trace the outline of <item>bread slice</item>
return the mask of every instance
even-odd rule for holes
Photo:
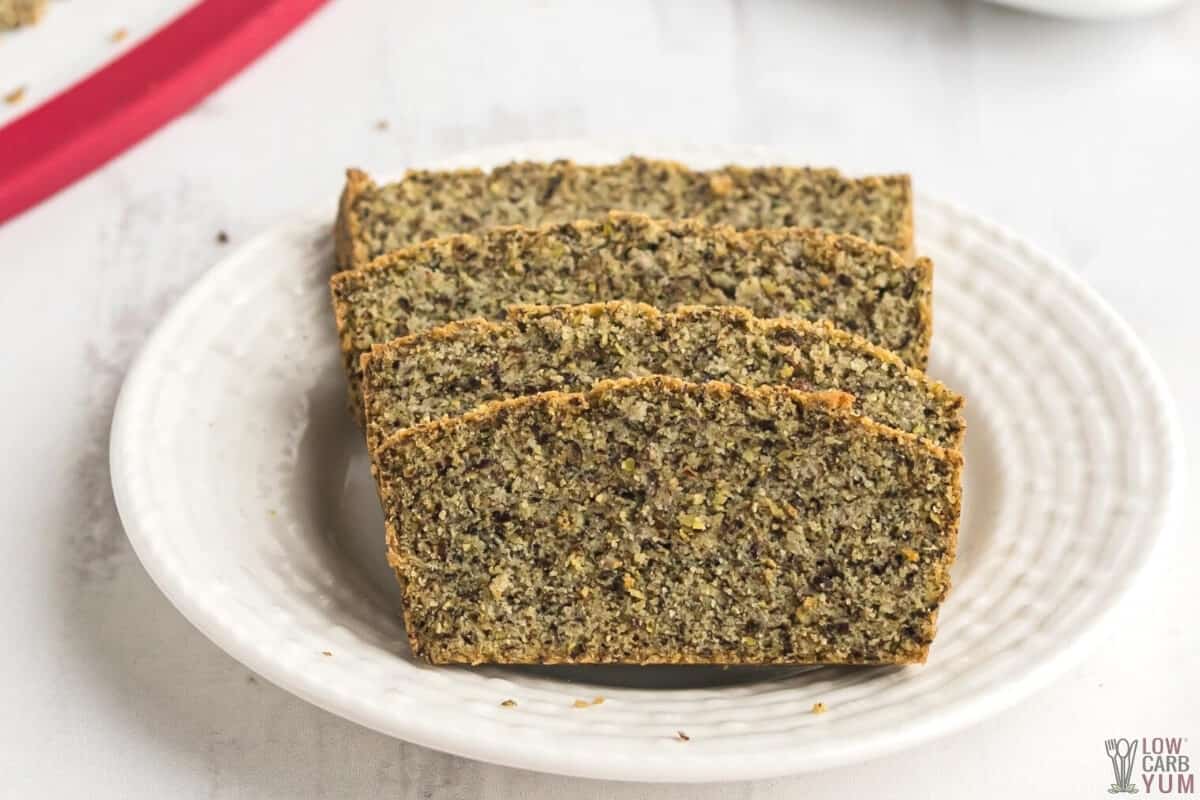
[[[960,510],[960,455],[855,414],[843,393],[803,393],[780,387],[752,388],[651,376],[602,383],[584,394],[551,392],[493,403],[463,414],[400,431],[377,452],[390,560],[402,584],[404,617],[414,653],[434,663],[593,663],[898,664],[924,661],[934,635],[937,610],[949,587]]]
[[[368,443],[377,444],[400,429],[445,416],[453,416],[490,401],[555,390],[577,393],[605,379],[661,374],[695,382],[720,381],[749,385],[779,384],[801,389],[837,389],[855,396],[855,409],[883,424],[925,437],[943,448],[958,449],[963,435],[962,398],[889,352],[825,322],[758,318],[739,307],[686,306],[666,313],[644,304],[619,301],[569,306],[514,306],[502,323],[477,318],[448,324],[378,346],[363,360],[363,390]]]
[[[488,227],[516,225],[533,226],[602,217],[611,209],[639,212],[662,218],[693,218],[743,229],[783,227],[812,227],[853,234],[891,248],[911,261],[913,248],[911,183],[907,174],[851,179],[832,169],[776,167],[743,168],[733,166],[702,172],[672,162],[630,158],[619,163],[601,166],[581,166],[568,161],[511,163],[493,170],[409,171],[400,182],[379,186],[361,170],[349,169],[335,229],[337,268],[358,269],[380,255],[417,242],[451,234],[477,232]]]
[[[890,250],[853,237],[797,228],[742,232],[693,221],[657,221],[643,215],[614,214],[602,221],[581,221],[538,228],[509,227],[434,240],[388,254],[365,269],[340,273],[331,280],[335,316],[355,408],[361,411],[360,359],[372,346],[454,320],[474,317],[499,318],[512,303],[562,304],[627,299],[666,308],[682,304],[740,305],[763,317],[823,318],[894,352],[911,365],[924,369],[931,335],[931,264],[923,258],[910,265]]]
[[[10,29],[33,24],[39,20],[45,9],[47,4],[46,0],[0,0],[0,30]]]

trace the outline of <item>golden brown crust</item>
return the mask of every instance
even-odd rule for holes
[[[385,521],[385,537],[387,549],[387,558],[400,586],[402,598],[401,608],[401,615],[409,644],[414,656],[420,656],[422,652],[421,642],[416,632],[411,615],[413,600],[408,582],[402,568],[402,560],[395,554],[398,547],[394,525],[389,521]]]
[[[407,335],[383,344],[376,344],[372,346],[371,354],[364,354],[365,358],[377,352],[386,354],[393,345],[400,349],[410,347],[422,339],[435,340],[452,340],[466,332],[497,333],[503,328],[501,323],[479,317],[452,321],[439,326]]]
[[[335,245],[335,266],[338,271],[350,269],[367,260],[366,249],[361,240],[361,224],[352,210],[357,197],[375,187],[373,180],[363,171],[355,168],[348,168],[346,174],[346,182],[340,197],[334,229]]]
[[[922,371],[927,368],[929,352],[933,333],[933,305],[932,301],[933,285],[933,264],[930,259],[922,257],[913,261],[913,267],[921,273],[919,283],[927,301],[917,306],[920,317],[919,332],[918,337],[921,343],[919,356],[912,366]]]
[[[338,335],[343,356],[347,358],[358,351],[349,340],[348,304],[342,302],[336,287],[331,279],[330,285],[331,303],[333,308],[335,329]],[[361,400],[352,382],[348,387],[348,392],[346,400],[347,407],[360,426],[365,426],[366,421]],[[358,363],[361,370],[363,361],[368,354],[364,353],[358,356]],[[346,367],[348,376],[353,373],[347,362]]]
[[[906,261],[913,261],[916,256],[915,251],[915,234],[913,216],[913,195],[910,175],[905,174],[891,176],[887,178],[900,186],[904,197],[902,225],[899,239],[895,248]]]

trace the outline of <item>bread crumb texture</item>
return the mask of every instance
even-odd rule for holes
[[[948,590],[959,512],[961,459],[957,453],[855,414],[849,395],[649,377],[603,382],[583,393],[550,392],[488,404],[473,411],[399,431],[379,447],[375,458],[387,523],[389,558],[403,585],[405,621],[415,654],[435,663],[909,663],[923,661],[933,636],[937,610]]]
[[[694,382],[719,381],[749,385],[783,384],[796,389],[837,389],[854,395],[856,409],[880,423],[926,437],[940,446],[957,449],[963,436],[962,398],[892,354],[824,322],[756,318],[745,309],[730,307],[689,306],[663,313],[647,305],[620,301],[572,306],[518,306],[508,309],[508,318],[500,323],[477,319],[453,323],[375,347],[362,364],[368,442],[376,445],[398,430],[442,417],[460,414],[483,403],[553,390],[582,391],[605,379],[661,374]]]
[[[33,24],[39,20],[44,12],[47,5],[47,0],[0,0],[0,30],[10,29]]]
[[[507,307],[516,303],[555,305],[621,300],[640,301],[665,310],[682,305],[742,306],[758,316],[824,320],[893,352],[912,367],[925,368],[931,332],[932,265],[924,258],[909,264],[892,251],[856,238],[797,228],[742,232],[693,221],[658,221],[642,215],[613,214],[602,220],[566,223],[542,228],[504,228],[435,240],[381,257],[367,268],[339,273],[331,279],[334,312],[355,407],[360,407],[361,359],[373,346],[452,321],[475,317],[503,319]]]
[[[853,234],[912,256],[912,191],[908,175],[850,178],[835,170],[788,167],[729,167],[708,171],[693,170],[676,163],[633,157],[612,165],[584,166],[568,161],[511,163],[493,170],[411,171],[399,182],[379,186],[360,170],[349,169],[336,227],[338,269],[355,269],[383,254],[420,241],[499,226],[556,223],[603,217],[610,209],[638,212],[661,218],[691,218],[741,229],[808,227]]]

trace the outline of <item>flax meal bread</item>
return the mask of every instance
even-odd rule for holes
[[[795,228],[743,232],[693,221],[660,221],[643,215],[615,213],[603,220],[574,222],[537,228],[511,227],[437,239],[387,254],[363,269],[339,273],[330,280],[335,314],[354,409],[361,414],[360,359],[373,345],[454,320],[474,317],[499,318],[512,303],[564,304],[625,299],[667,308],[682,304],[741,305],[760,316],[823,319],[895,352],[910,365],[924,369],[930,340],[932,265],[925,258],[909,264],[890,250],[855,237]]]
[[[399,431],[378,450],[389,558],[402,584],[405,622],[414,653],[434,663],[837,663],[892,664],[922,662],[934,635],[937,610],[948,590],[960,505],[960,455],[855,414],[843,393],[803,393],[782,387],[744,387],[652,376],[601,383],[584,394],[545,393],[492,403],[467,413]]]
[[[912,257],[912,191],[907,174],[851,179],[832,169],[773,167],[747,168],[731,166],[711,171],[695,171],[673,162],[631,158],[606,166],[581,166],[565,160],[548,163],[512,163],[486,173],[476,169],[449,171],[409,171],[401,182],[379,186],[360,170],[349,169],[335,228],[337,269],[360,268],[382,254],[423,240],[497,226],[520,225],[532,226],[601,217],[612,209],[639,212],[662,218],[691,218],[747,229],[783,227],[812,227],[856,235],[894,249],[910,261]]]
[[[945,448],[957,450],[963,437],[962,398],[893,354],[827,323],[790,319],[760,319],[739,307],[685,306],[666,313],[644,304],[617,301],[569,306],[514,306],[500,323],[479,318],[455,322],[374,347],[363,360],[363,392],[368,444],[375,445],[400,429],[445,416],[453,416],[490,401],[555,390],[573,392],[585,390],[601,380],[657,374],[675,376],[692,382],[719,381],[749,385],[784,385],[800,389],[836,389],[854,396],[856,410],[885,425],[920,435]]]
[[[0,0],[0,30],[10,29],[33,24],[39,20],[46,7],[46,0]]]

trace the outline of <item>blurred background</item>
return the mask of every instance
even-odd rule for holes
[[[542,776],[474,763],[388,739],[335,718],[259,680],[196,632],[154,587],[130,550],[112,506],[107,470],[108,426],[120,380],[137,349],[171,303],[227,249],[314,203],[332,208],[347,165],[387,174],[469,148],[529,139],[762,144],[793,155],[793,161],[863,172],[909,171],[918,190],[942,196],[1011,228],[1073,267],[1132,324],[1163,369],[1182,413],[1189,451],[1200,450],[1200,375],[1194,298],[1200,295],[1200,259],[1194,244],[1200,195],[1200,3],[1028,0],[1019,5],[1115,19],[1084,20],[965,0],[767,0],[526,3],[333,0],[226,84],[133,148],[0,228],[2,364],[0,446],[0,562],[8,566],[0,628],[8,644],[0,669],[5,709],[0,727],[0,795],[16,797],[351,797],[771,797],[1086,796],[1108,768],[1096,748],[1113,729],[1188,736],[1200,732],[1200,649],[1193,626],[1197,515],[1191,508],[1167,558],[1114,622],[1113,641],[1029,702],[949,739],[860,767],[753,785],[679,788],[608,784]],[[191,4],[182,0],[52,1],[38,25],[0,34],[0,127],[147,38]]]

